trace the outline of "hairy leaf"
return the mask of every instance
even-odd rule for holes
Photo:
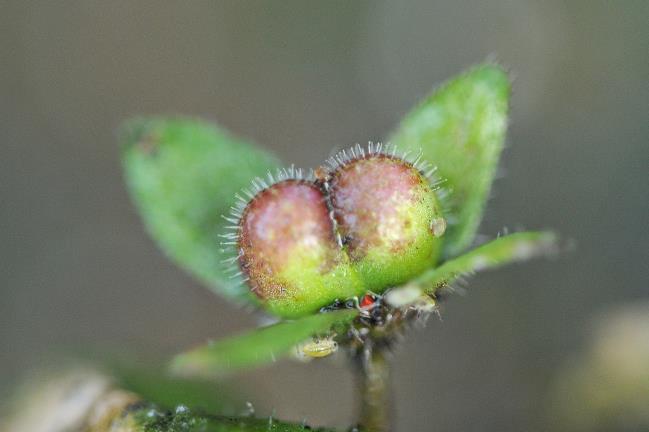
[[[483,270],[497,267],[512,262],[523,261],[539,255],[553,252],[556,248],[556,235],[549,232],[522,232],[512,234],[502,237],[480,246],[456,258],[449,260],[437,268],[429,270],[416,279],[415,283],[423,288],[427,293],[432,294],[439,288],[451,282],[461,276],[471,274]]]
[[[406,116],[399,127],[392,136],[390,141],[401,149],[422,152],[422,157],[438,168],[438,173],[449,194],[449,227],[445,236],[444,253],[446,257],[457,255],[473,242],[493,180],[505,139],[510,83],[504,70],[495,64],[485,64],[474,68],[451,80],[434,91]]]
[[[276,360],[290,353],[291,349],[296,345],[315,335],[326,333],[332,328],[342,327],[343,332],[345,325],[357,315],[356,310],[341,310],[327,313],[320,313],[293,321],[286,321],[203,346],[177,356],[173,361],[172,369],[175,373],[186,376],[220,376],[243,369],[262,365]]]
[[[268,171],[277,167],[278,161],[269,154],[209,123],[199,120],[183,118],[140,118],[126,123],[121,130],[122,157],[126,180],[131,195],[151,235],[170,258],[217,292],[234,299],[253,298],[237,277],[232,278],[223,262],[229,255],[223,251],[220,237],[227,222],[222,218],[233,204],[235,194],[248,185],[255,176],[265,176]]]

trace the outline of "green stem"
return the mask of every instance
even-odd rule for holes
[[[369,340],[357,356],[358,363],[360,370],[359,388],[361,395],[361,404],[360,423],[361,429],[365,432],[386,432],[390,430],[391,424],[390,420],[391,406],[389,387],[389,365],[386,361],[382,347],[374,346]]]

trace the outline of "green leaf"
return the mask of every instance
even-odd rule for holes
[[[341,310],[327,313],[320,313],[293,321],[286,321],[203,346],[179,355],[173,360],[172,371],[177,374],[187,376],[217,377],[243,369],[262,365],[276,360],[290,353],[294,346],[315,335],[326,333],[332,329],[342,331],[346,329],[345,325],[351,321],[358,313],[354,310]]]
[[[136,393],[145,400],[165,409],[172,409],[179,405],[183,405],[193,410],[198,410],[202,412],[219,413],[233,412],[242,405],[240,399],[232,396],[233,392],[222,383],[216,383],[209,381],[170,376],[166,369],[158,366],[151,367],[151,364],[137,366],[120,364],[107,367],[110,374],[115,380],[120,388]]]
[[[442,186],[448,190],[450,197],[448,204],[450,225],[445,236],[444,254],[448,257],[456,255],[470,245],[474,240],[491,187],[505,139],[510,85],[507,75],[499,65],[483,64],[468,71],[446,83],[432,93],[406,116],[399,127],[392,136],[390,141],[401,149],[422,152],[423,158],[438,168],[438,174],[444,182]]]
[[[549,232],[521,232],[502,237],[480,246],[469,252],[448,261],[437,268],[429,270],[417,278],[414,283],[421,286],[423,290],[429,294],[434,294],[436,290],[448,284],[462,275],[472,274],[479,271],[497,267],[511,262],[524,261],[539,255],[551,253],[556,250],[556,235]]]
[[[265,176],[268,171],[278,166],[278,160],[269,154],[209,123],[199,120],[183,118],[140,118],[126,123],[121,130],[122,162],[129,191],[151,236],[171,259],[217,292],[234,299],[253,299],[238,277],[231,278],[223,261],[231,256],[228,252],[224,252],[220,236],[228,222],[221,217],[228,213],[237,192],[248,186],[255,176]]]

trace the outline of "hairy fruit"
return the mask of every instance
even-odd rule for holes
[[[416,162],[410,162],[392,153],[371,150],[367,155],[363,150],[354,152],[354,157],[345,160],[340,158],[328,181],[328,189],[338,231],[343,241],[344,247],[354,267],[369,291],[381,292],[390,287],[404,283],[435,264],[439,254],[442,236],[446,226],[433,184],[418,167]]]
[[[239,249],[239,263],[243,273],[248,277],[251,289],[271,312],[284,317],[293,317],[316,311],[337,298],[347,298],[363,291],[360,281],[350,266],[349,260],[337,241],[325,196],[320,188],[310,181],[295,179],[287,179],[274,184],[258,193],[245,207],[241,217],[237,244]]]
[[[237,259],[242,274],[247,278],[251,290],[271,313],[288,318],[305,315],[340,300],[344,301],[371,292],[379,293],[404,283],[436,264],[446,224],[436,195],[435,184],[424,171],[427,165],[418,161],[409,161],[394,152],[385,152],[381,146],[370,146],[367,152],[359,146],[329,161],[329,167],[320,167],[314,172],[314,181],[291,176],[292,169],[280,176],[278,183],[270,177],[270,187],[260,178],[252,182],[257,191],[248,202],[242,199],[240,209],[236,211],[236,234],[225,235],[237,246]],[[364,296],[359,307],[366,307],[369,296]]]

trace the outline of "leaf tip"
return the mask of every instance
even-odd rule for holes
[[[495,60],[489,59],[483,63],[479,64],[468,70],[467,75],[473,76],[475,81],[482,82],[486,84],[490,88],[508,95],[511,89],[511,85],[513,73],[501,63]]]
[[[137,145],[147,141],[150,141],[151,133],[155,128],[155,124],[159,123],[155,118],[142,116],[132,118],[123,122],[118,126],[117,131],[118,143],[123,156],[131,149],[141,147]]]

